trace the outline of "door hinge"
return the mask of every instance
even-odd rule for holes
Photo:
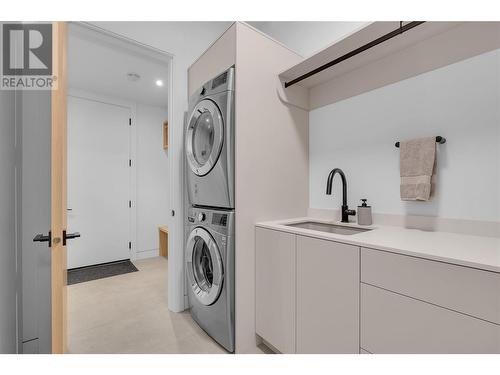
[[[129,208],[133,207],[132,206],[132,203],[129,199]]]
[[[132,121],[130,117],[129,119],[129,126],[133,125],[132,124]]]
[[[128,247],[130,249],[131,249],[131,245],[132,246],[130,241],[129,240]]]
[[[129,167],[133,166],[132,165],[132,161],[133,160],[129,159]]]

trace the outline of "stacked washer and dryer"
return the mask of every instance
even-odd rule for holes
[[[185,227],[186,239],[185,258],[189,307],[193,318],[209,335],[230,352],[234,352],[234,292],[235,280],[234,201],[234,154],[234,101],[235,69],[232,67],[203,85],[190,97],[185,132],[185,147],[187,171],[186,180],[188,196],[188,203]]]

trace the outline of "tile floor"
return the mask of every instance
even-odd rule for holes
[[[167,259],[160,257],[134,261],[139,272],[131,273],[68,286],[68,352],[73,353],[161,353],[178,354],[183,353],[204,354],[226,353],[226,351],[208,336],[192,319],[189,312],[177,313],[170,312],[167,307]]]

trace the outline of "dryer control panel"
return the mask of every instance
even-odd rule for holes
[[[227,226],[227,214],[213,213],[212,218],[212,223],[213,225],[217,225],[225,227]]]
[[[226,71],[217,77],[212,80],[212,87],[210,88],[214,89],[223,84],[227,82],[228,72]]]

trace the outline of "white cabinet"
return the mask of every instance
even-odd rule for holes
[[[385,251],[358,247],[333,241],[256,227],[256,333],[276,349],[283,353],[500,353],[500,273]]]
[[[360,251],[359,247],[297,235],[297,336],[296,353],[359,353],[359,263]]]
[[[283,353],[359,353],[359,247],[322,240],[256,227],[256,333],[275,348]]]
[[[296,265],[295,244],[295,235],[256,227],[256,333],[282,353],[295,353],[295,325],[296,281],[295,269]]]

